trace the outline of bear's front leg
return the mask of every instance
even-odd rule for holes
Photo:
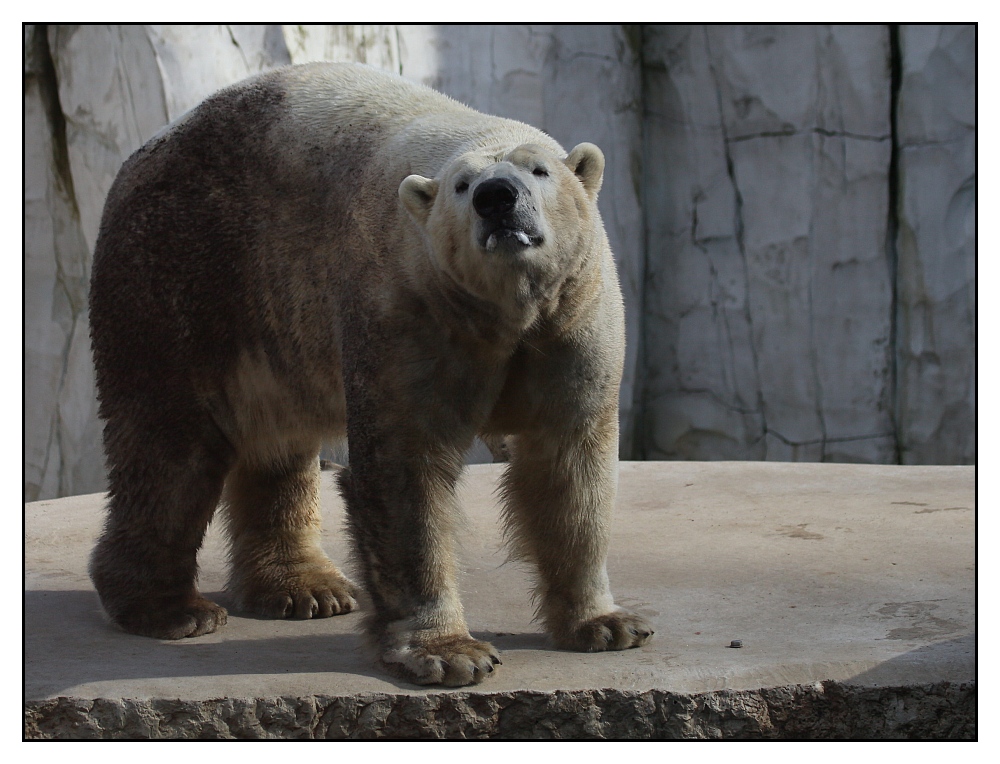
[[[479,683],[493,672],[500,659],[493,646],[470,636],[457,590],[453,527],[457,510],[453,489],[461,467],[460,450],[448,455],[423,453],[417,458],[369,457],[352,444],[351,465],[340,473],[339,481],[348,511],[349,526],[374,610],[365,621],[380,664],[393,675],[413,683],[460,686]]]
[[[609,409],[602,421],[573,433],[560,433],[554,428],[511,438],[511,464],[504,478],[505,518],[518,553],[537,564],[539,579],[539,615],[557,647],[587,652],[624,649],[641,646],[655,633],[643,618],[614,605],[606,569],[613,506],[617,487],[617,411]]]

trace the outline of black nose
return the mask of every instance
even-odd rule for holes
[[[501,178],[494,178],[483,182],[476,189],[473,196],[473,205],[477,213],[483,218],[494,218],[510,212],[514,207],[518,198],[518,192],[515,186],[508,180]]]

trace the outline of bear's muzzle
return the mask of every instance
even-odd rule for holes
[[[473,205],[477,213],[484,219],[493,219],[501,217],[513,211],[521,194],[513,182],[505,178],[494,178],[485,181],[478,185],[473,196]]]
[[[488,179],[479,184],[475,190],[472,201],[474,209],[482,220],[480,243],[486,251],[492,252],[501,244],[516,248],[540,245],[543,239],[536,229],[528,214],[529,209],[524,199],[531,194],[510,179],[501,177]]]

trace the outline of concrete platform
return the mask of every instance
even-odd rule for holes
[[[471,466],[461,491],[468,518],[461,583],[470,630],[499,648],[504,661],[497,674],[473,689],[416,688],[376,670],[357,631],[360,613],[313,621],[268,621],[231,611],[228,625],[215,634],[174,642],[130,636],[107,625],[86,574],[87,557],[101,523],[103,497],[93,494],[25,505],[25,736],[31,738],[491,737],[634,738],[965,738],[976,737],[974,468],[760,463],[623,463],[609,570],[617,601],[648,616],[657,633],[644,648],[617,653],[579,654],[553,650],[532,619],[529,571],[504,559],[493,492],[500,466]],[[214,526],[201,555],[201,590],[226,606],[224,548]],[[329,477],[324,484],[325,545],[338,564],[347,560],[342,505]]]

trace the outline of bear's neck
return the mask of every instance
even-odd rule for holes
[[[512,354],[523,336],[537,320],[540,313],[540,306],[537,299],[532,298],[527,288],[522,290],[525,294],[517,295],[502,303],[476,295],[452,279],[447,273],[438,272],[432,282],[432,291],[423,298],[428,313],[442,328],[447,335],[466,343],[480,346],[491,354],[506,355]]]

